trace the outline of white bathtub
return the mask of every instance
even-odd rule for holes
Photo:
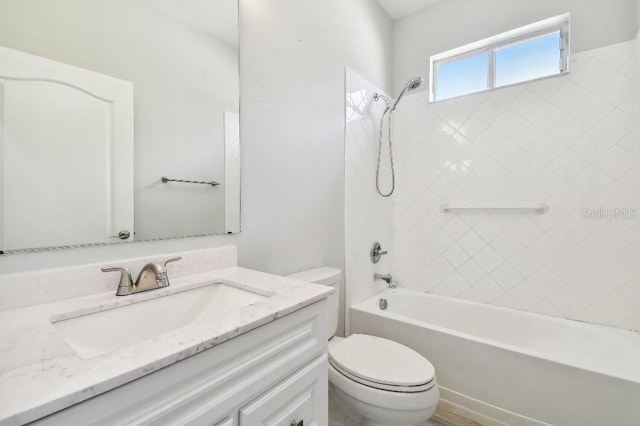
[[[640,335],[634,332],[584,323],[401,289],[394,289],[382,292],[350,308],[351,322],[350,332],[371,334],[395,340],[414,349],[430,360],[435,367],[443,398],[449,397],[475,411],[511,425],[606,426],[640,426]],[[388,309],[381,310],[378,303],[381,298],[387,299]]]

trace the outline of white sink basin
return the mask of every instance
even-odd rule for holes
[[[200,287],[89,314],[52,322],[53,326],[60,332],[81,358],[88,358],[117,350],[183,327],[192,324],[206,311],[208,318],[218,316],[232,310],[258,302],[268,297],[260,294],[221,283],[214,283]]]

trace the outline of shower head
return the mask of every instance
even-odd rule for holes
[[[421,77],[417,77],[408,81],[401,92],[398,97],[393,104],[391,108],[391,111],[395,110],[395,109],[403,96],[406,92],[414,90],[421,86],[423,83],[423,78]]]
[[[392,138],[391,123],[392,125],[391,115],[397,106],[404,94],[409,91],[415,90],[423,84],[423,77],[416,77],[407,82],[395,102],[391,103],[390,100],[381,94],[375,93],[373,97],[375,101],[382,99],[386,104],[386,108],[381,117],[380,122],[380,130],[378,142],[378,153],[376,169],[376,191],[383,197],[388,197],[393,194],[395,187],[395,175],[392,151]],[[380,166],[381,152],[383,133],[383,127],[385,116],[387,116],[388,122],[387,130],[388,129],[389,156],[391,172],[391,188],[388,193],[384,193],[380,188]]]
[[[421,86],[423,83],[423,78],[421,77],[416,77],[407,82],[405,86],[409,91],[414,90]]]

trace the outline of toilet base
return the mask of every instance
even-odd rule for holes
[[[415,426],[425,421],[432,416],[435,412],[437,404],[420,410],[397,410],[379,407],[357,400],[330,383],[329,388],[330,397],[345,414],[347,418],[344,426]]]

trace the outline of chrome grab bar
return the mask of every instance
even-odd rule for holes
[[[213,187],[220,185],[220,183],[213,181],[208,182],[202,181],[183,180],[179,179],[171,179],[163,176],[162,179],[161,177],[163,183],[172,182],[186,183],[201,184],[211,185]]]
[[[440,210],[442,213],[459,212],[467,211],[472,212],[489,212],[494,211],[517,212],[534,212],[540,214],[547,213],[550,209],[550,205],[543,203],[535,206],[514,206],[504,207],[476,206],[460,207],[450,206],[445,204],[440,206]]]

